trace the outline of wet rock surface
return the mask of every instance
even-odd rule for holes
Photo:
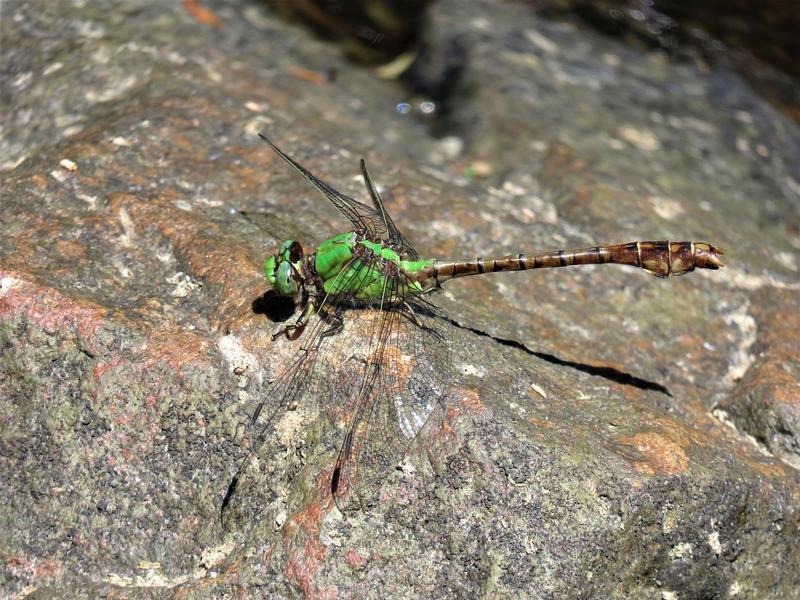
[[[4,110],[0,215],[0,436],[2,593],[60,596],[277,596],[791,597],[799,587],[798,523],[800,435],[797,367],[800,155],[798,126],[751,92],[736,74],[633,50],[598,33],[532,16],[523,6],[487,2],[434,4],[425,36],[431,56],[461,57],[433,116],[394,108],[409,97],[399,82],[381,81],[299,26],[283,23],[258,3],[183,3],[168,7],[132,2],[113,10],[41,2],[11,5],[2,19]],[[330,475],[342,434],[312,407],[301,407],[276,452],[259,454],[261,484],[242,487],[235,514],[222,519],[221,507],[232,476],[248,454],[247,415],[296,346],[270,337],[283,326],[257,308],[267,288],[260,273],[262,260],[287,236],[310,246],[348,227],[329,205],[258,140],[261,129],[313,172],[352,197],[365,198],[356,163],[364,155],[398,225],[423,255],[457,259],[643,239],[696,239],[726,248],[727,269],[663,281],[636,270],[606,266],[488,276],[449,283],[435,301],[447,310],[453,383],[440,417],[387,480],[377,506],[346,517],[329,500]]]

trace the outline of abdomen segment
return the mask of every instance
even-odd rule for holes
[[[721,258],[723,251],[705,242],[639,241],[607,246],[599,246],[575,250],[561,250],[538,254],[525,254],[495,258],[479,258],[463,261],[433,261],[433,264],[419,271],[415,276],[425,290],[436,286],[449,279],[486,273],[591,264],[621,264],[639,267],[659,277],[685,274],[697,268],[718,269],[725,265]]]

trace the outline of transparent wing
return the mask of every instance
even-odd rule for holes
[[[327,295],[317,308],[317,314],[311,318],[305,330],[293,343],[298,345],[289,365],[282,369],[279,375],[269,386],[253,412],[248,428],[248,436],[251,441],[250,450],[229,484],[222,506],[221,513],[223,520],[231,519],[231,513],[237,513],[234,518],[256,518],[264,506],[242,507],[243,496],[252,496],[252,501],[257,503],[263,501],[264,489],[254,493],[254,486],[258,485],[258,474],[251,471],[258,468],[258,457],[267,442],[281,444],[275,430],[277,423],[288,410],[314,399],[316,382],[326,375],[318,358],[327,353],[326,345],[337,337],[337,329],[341,328],[343,310],[353,305],[352,294]],[[354,260],[342,270],[343,284],[357,289],[368,271],[368,265]],[[240,505],[232,511],[234,505]]]
[[[360,509],[374,500],[387,477],[408,451],[421,429],[437,414],[441,416],[443,411],[437,409],[442,403],[448,385],[449,367],[449,351],[441,325],[424,304],[410,294],[406,283],[400,277],[394,290],[386,289],[381,310],[373,310],[371,318],[359,318],[358,323],[370,341],[362,365],[360,382],[353,387],[345,405],[348,421],[331,482],[331,490],[338,507],[344,512]]]
[[[313,175],[306,169],[284,153],[262,134],[258,133],[261,139],[272,148],[274,152],[297,171],[326,197],[356,228],[365,230],[375,239],[389,239],[390,234],[383,216],[374,208],[364,204],[341,193],[328,184]]]
[[[367,169],[364,159],[360,159],[360,165],[364,181],[376,210],[383,221],[389,240],[396,246],[401,247],[401,253],[406,255],[414,259],[418,259],[419,255],[416,251],[402,235],[399,231],[388,213]]]

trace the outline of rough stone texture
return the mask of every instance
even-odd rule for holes
[[[754,319],[755,339],[751,351],[755,357],[752,363],[734,389],[720,404],[719,410],[728,411],[733,419],[770,450],[795,467],[800,469],[800,366],[800,298],[798,294],[785,290],[763,289],[754,294],[752,313]]]
[[[799,127],[754,95],[735,74],[690,62],[672,63],[573,25],[540,20],[516,4],[443,2],[435,5],[425,37],[432,57],[458,56],[460,64],[433,117],[393,110],[408,92],[344,61],[334,47],[276,19],[259,4],[98,5],[39,2],[4,5],[2,184],[0,208],[0,490],[0,585],[5,595],[156,597],[168,596],[449,597],[796,597],[800,585],[798,371]],[[363,197],[356,159],[365,155],[397,222],[425,255],[464,257],[642,239],[700,239],[728,249],[729,268],[663,282],[631,269],[607,267],[489,276],[450,283],[437,300],[451,314],[452,388],[441,420],[389,478],[380,505],[345,519],[331,503],[327,485],[341,434],[309,407],[298,407],[300,425],[287,436],[281,454],[258,456],[268,476],[260,486],[244,487],[236,519],[219,519],[229,480],[248,451],[247,412],[295,348],[256,307],[266,287],[259,274],[262,258],[287,236],[312,244],[347,227],[329,206],[255,138],[261,128],[311,170],[351,195]],[[440,63],[420,65],[416,77],[435,79]]]

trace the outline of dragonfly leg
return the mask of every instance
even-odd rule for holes
[[[324,330],[321,334],[324,337],[326,337],[334,335],[341,331],[343,327],[343,318],[339,315],[326,315],[325,319],[328,324],[329,322],[329,327]]]
[[[415,312],[413,308],[405,299],[402,303],[407,310],[403,311],[405,316],[415,325],[422,328],[422,324],[418,320]]]
[[[431,334],[440,337],[442,336],[437,332],[426,325],[417,318],[417,311],[415,311],[412,305],[405,301],[403,301],[403,305],[407,310],[402,310],[403,317],[408,319],[416,326],[423,330],[427,331]]]
[[[296,340],[302,333],[308,323],[309,319],[315,313],[315,307],[313,302],[310,301],[305,304],[303,311],[294,323],[283,328],[271,336],[273,341],[284,334],[289,340]]]

